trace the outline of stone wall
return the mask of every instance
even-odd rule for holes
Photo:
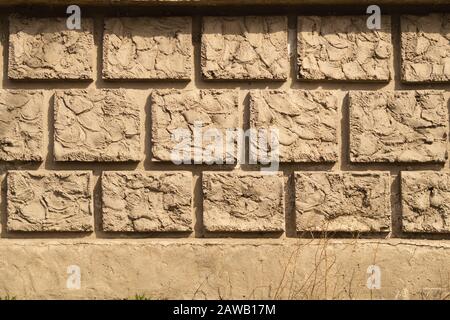
[[[260,8],[244,8],[245,16],[232,9],[201,8],[202,14],[191,8],[143,10],[82,7],[81,30],[67,29],[65,8],[8,8],[2,16],[2,77],[0,81],[0,161],[1,183],[0,294],[28,298],[124,298],[143,293],[154,298],[448,298],[450,283],[450,181],[448,151],[450,80],[450,13],[383,11],[380,30],[367,28],[365,10],[336,7],[332,13],[321,8],[279,7],[273,15]],[[273,173],[260,161],[250,162],[252,142],[242,145],[244,157],[224,153],[208,162],[208,132],[224,138],[229,130],[262,130],[277,128],[279,162]],[[188,141],[188,154],[181,165],[172,159],[178,144],[177,130],[192,133],[198,129],[203,141]],[[81,288],[66,287],[67,267],[79,266],[82,275]],[[384,279],[380,288],[367,288],[368,267],[378,266]],[[256,153],[264,153],[265,146],[257,145]],[[312,276],[318,283],[308,283]]]

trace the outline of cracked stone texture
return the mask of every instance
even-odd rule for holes
[[[152,155],[154,160],[159,161],[183,160],[182,148],[187,148],[189,154],[185,157],[186,161],[194,160],[194,151],[196,143],[194,139],[194,134],[197,130],[203,138],[200,152],[203,156],[201,160],[205,162],[209,159],[207,155],[216,156],[215,158],[224,162],[229,161],[235,162],[236,154],[228,154],[224,140],[223,143],[223,152],[214,154],[208,151],[220,140],[206,136],[215,130],[225,138],[227,129],[235,130],[238,126],[238,93],[234,90],[154,90],[151,96],[152,130]]]
[[[448,110],[442,91],[360,91],[350,93],[350,161],[355,162],[446,162],[447,156]]]
[[[389,16],[381,16],[381,30],[369,30],[366,24],[367,16],[299,16],[298,21],[297,49],[298,53],[298,79],[313,80],[318,80],[385,81],[390,80],[390,60],[393,50],[391,40],[391,22]]]
[[[43,95],[41,91],[9,90],[0,90],[0,160],[9,161],[43,161],[43,115],[42,111],[44,106]]]
[[[7,178],[7,228],[11,231],[84,231],[82,232],[93,231],[92,182],[91,172],[82,171],[54,171],[50,172],[28,171],[9,171]]]
[[[287,79],[289,66],[287,36],[287,18],[280,16],[248,16],[244,17],[203,17],[203,27],[201,51],[201,64],[203,77],[207,79],[264,79],[283,80]]]
[[[121,89],[107,89],[99,90],[90,89],[86,90],[72,90],[60,91],[55,94],[55,110],[54,155],[56,161],[140,161],[142,157],[140,126],[140,111],[141,107],[133,91]]]
[[[268,129],[273,128],[278,130],[279,150],[279,157],[281,162],[336,162],[338,157],[337,132],[338,119],[337,108],[338,100],[332,92],[320,91],[292,90],[288,91],[274,90],[255,90],[250,93],[250,128],[270,130]],[[266,141],[270,141],[268,136]],[[259,149],[255,146],[255,151]]]
[[[191,203],[192,199],[192,174],[188,172],[104,172],[102,176],[103,227],[103,231],[139,232],[192,231],[193,216]]]
[[[433,233],[450,232],[450,173],[446,172],[433,172],[429,171],[409,172],[402,171],[401,174],[402,219],[403,231],[408,232],[422,232]]]
[[[83,18],[81,24],[81,30],[68,30],[66,24],[66,18],[24,18],[11,16],[9,21],[10,25],[9,48],[9,59],[8,76],[12,79],[92,79],[93,75],[94,48],[93,29],[93,21],[88,18]]]
[[[270,174],[235,172],[204,172],[202,180],[203,186],[203,219],[206,230],[212,232],[275,232],[284,230],[284,216],[283,177],[278,174],[268,175]]]
[[[424,82],[431,81],[446,82],[450,81],[450,14],[432,14],[424,16],[420,16],[406,15],[401,17],[401,32],[402,80],[406,82]]]
[[[192,17],[161,17],[135,18],[114,18],[106,19],[103,46],[103,78],[108,79],[190,79],[193,62],[192,55],[193,50],[191,33],[192,25]]]
[[[346,232],[386,232],[390,230],[391,221],[390,200],[390,180],[389,173],[379,172],[344,173],[326,172],[295,172],[295,204],[297,231],[307,231],[318,232],[323,231]]]

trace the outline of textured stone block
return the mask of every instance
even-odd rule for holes
[[[9,171],[7,179],[7,229],[13,231],[93,231],[93,218],[91,173],[80,171],[54,171],[50,172],[28,171]]]
[[[42,111],[44,106],[43,95],[41,91],[9,90],[0,90],[0,160],[11,161],[17,160],[22,161],[43,161],[43,115]]]
[[[346,232],[386,232],[390,230],[390,182],[389,173],[375,172],[347,173],[323,172],[295,172],[295,198],[297,231],[323,231]]]
[[[201,64],[203,77],[207,79],[266,79],[283,80],[287,78],[289,66],[288,57],[287,32],[287,18],[279,16],[249,16],[245,17],[203,17],[203,29],[201,51]]]
[[[366,24],[367,16],[298,16],[298,36],[297,40],[298,60],[298,79],[313,80],[338,80],[361,81],[365,80],[374,81],[390,81],[390,60],[393,50],[391,40],[391,26],[390,17],[383,15],[381,19],[381,30],[369,30]]]
[[[66,25],[66,18],[24,18],[11,16],[9,22],[10,26],[9,47],[9,56],[8,77],[14,79],[92,79],[93,75],[94,48],[93,31],[93,20],[84,17],[81,22],[81,30],[69,30]]]
[[[278,130],[279,150],[279,157],[281,162],[336,162],[338,157],[337,133],[338,117],[337,108],[338,100],[331,91],[313,91],[293,90],[289,91],[271,90],[256,90],[251,92],[250,99],[250,127],[259,130],[264,129],[268,133],[270,128]],[[270,142],[268,134],[266,140]]]
[[[284,219],[283,176],[276,174],[270,175],[258,173],[242,172],[203,172],[203,214],[204,224],[207,231],[216,232],[275,232],[284,230]]]
[[[157,90],[152,92],[151,98],[152,128],[152,155],[154,160],[167,161],[173,161],[176,156],[180,154],[180,159],[184,156],[181,150],[186,148],[188,152],[187,161],[195,160],[194,150],[197,145],[201,159],[200,163],[208,159],[207,154],[215,155],[225,163],[227,158],[225,146],[226,142],[225,138],[227,129],[234,130],[238,127],[238,99],[237,91],[231,90]],[[209,146],[214,146],[218,139],[204,137],[209,132],[216,131],[223,139],[221,143],[223,147],[223,152],[216,154],[208,153]],[[201,139],[199,143],[195,138],[194,134]]]
[[[54,155],[56,161],[139,161],[142,157],[142,153],[140,129],[140,110],[145,107],[139,104],[134,94],[130,91],[121,89],[90,90],[71,90],[56,92],[55,97],[55,110]]]
[[[448,117],[447,104],[441,91],[362,91],[350,93],[350,160],[354,162],[445,162],[447,155]]]
[[[192,27],[191,17],[134,17],[132,18],[114,18],[106,19],[103,44],[103,78],[108,79],[189,79],[193,65],[192,55],[193,51],[191,31]]]
[[[450,81],[450,14],[431,14],[424,16],[418,16],[406,15],[401,17],[401,30],[402,80],[406,82],[424,82],[431,81],[446,82]]]
[[[137,232],[192,231],[193,215],[192,210],[192,174],[188,172],[165,172],[104,172],[102,178],[103,225],[103,230],[108,231]]]
[[[401,172],[402,220],[403,230],[406,232],[424,232],[433,233],[450,232],[450,174],[446,172],[418,171],[420,172]]]

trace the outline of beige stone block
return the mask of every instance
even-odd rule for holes
[[[406,232],[450,233],[450,175],[448,172],[424,171],[411,172],[401,171],[402,220],[403,230]]]
[[[298,54],[298,79],[311,80],[375,81],[387,81],[391,79],[390,60],[393,50],[391,40],[391,24],[389,16],[383,15],[381,19],[381,30],[369,30],[366,23],[368,16],[298,16],[297,50]]]
[[[105,26],[103,42],[103,78],[108,79],[173,79],[178,80],[190,78],[193,66],[192,26],[192,17],[134,17],[132,18],[110,18],[105,20]]]
[[[9,161],[43,161],[43,118],[44,100],[42,91],[12,90],[0,90],[0,160]]]
[[[245,16],[240,17],[203,17],[203,24],[201,55],[202,76],[207,79],[262,79],[283,80],[287,79],[289,66],[287,36],[287,17],[277,16]]]
[[[140,103],[136,92],[123,89],[81,90],[74,90],[58,91],[55,95],[54,123],[55,127],[54,136],[54,155],[56,161],[107,161],[111,162],[124,161],[141,161],[143,153],[141,140],[140,113],[144,108],[144,104]]]
[[[422,16],[407,15],[401,16],[401,32],[402,80],[406,82],[429,82],[433,81],[440,82],[446,82],[450,81],[450,14],[438,14],[436,13]]]
[[[332,91],[317,91],[295,90],[284,91],[278,90],[253,90],[250,95],[250,127],[265,134],[267,142],[271,141],[271,129],[278,136],[279,148],[279,157],[281,162],[337,162],[338,154],[337,134],[338,120],[338,104],[340,100]],[[253,144],[257,153],[263,146],[259,144]]]
[[[91,18],[82,17],[80,30],[69,30],[66,25],[66,18],[29,18],[10,16],[9,23],[9,57],[8,76],[12,79],[61,79],[84,80],[93,78],[94,45],[93,32],[93,22]]]
[[[445,162],[447,158],[448,114],[447,105],[442,91],[361,91],[350,93],[350,161],[355,162]]]
[[[192,231],[193,216],[192,209],[192,174],[188,172],[170,172],[166,171],[156,172],[149,172],[104,172],[102,176],[103,230],[108,231],[133,232],[167,232]]]
[[[340,172],[295,172],[295,204],[297,231],[305,231],[320,232],[324,231],[343,232],[386,232],[390,230],[391,223],[390,198],[390,182],[389,173],[379,172]]]
[[[154,90],[151,97],[152,131],[152,156],[155,161],[168,161],[188,163],[204,163],[210,160],[223,163],[230,162],[235,163],[237,151],[235,135],[230,134],[231,142],[227,144],[227,130],[234,131],[239,128],[238,99],[238,92],[234,90]],[[231,152],[227,156],[227,150]]]
[[[212,232],[280,232],[284,230],[284,214],[283,177],[279,174],[266,174],[246,172],[203,172],[203,219],[206,230]]]
[[[7,178],[7,227],[9,231],[57,231],[84,232],[93,231],[93,220],[92,177],[90,172],[80,171],[52,171],[48,172],[36,171],[9,171]]]

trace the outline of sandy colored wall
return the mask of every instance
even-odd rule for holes
[[[276,7],[277,18],[270,17],[266,7],[243,7],[241,13],[260,18],[204,19],[219,14],[214,8],[162,7],[143,9],[82,8],[82,31],[76,32],[66,30],[64,9],[41,7],[41,11],[23,7],[6,9],[1,18],[2,50],[0,157],[1,186],[0,295],[21,298],[124,298],[143,293],[153,298],[446,298],[450,289],[450,220],[448,176],[448,112],[450,68],[449,15],[430,16],[433,25],[414,17],[403,17],[398,8],[387,7],[379,33],[368,32],[363,15],[366,8],[305,9],[310,19],[302,19],[302,7]],[[282,160],[277,175],[262,175],[258,165],[174,164],[167,159],[170,144],[166,128],[189,127],[193,119],[206,119],[210,127],[224,130],[228,127],[263,127],[269,118],[287,137],[282,142]],[[81,289],[67,289],[67,268],[73,264],[81,268]],[[368,266],[380,266],[382,278],[381,289],[367,289]],[[153,16],[180,16],[187,20],[124,19],[126,15]],[[134,57],[139,50],[156,56],[154,66]],[[236,9],[225,6],[221,13],[236,15]],[[328,18],[329,14],[350,15],[354,18]],[[243,26],[245,32],[236,32],[235,24]],[[22,17],[8,17],[10,13],[23,13]],[[332,33],[342,27],[339,37]]]

